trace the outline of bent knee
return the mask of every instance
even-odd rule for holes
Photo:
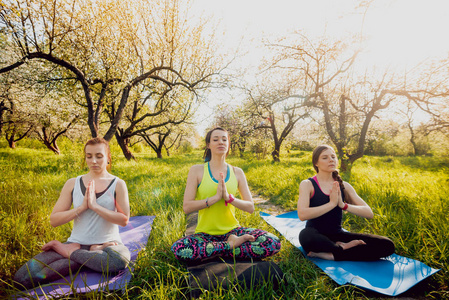
[[[385,254],[384,257],[392,255],[395,251],[395,246],[394,242],[389,239],[386,239],[384,245],[384,250]]]

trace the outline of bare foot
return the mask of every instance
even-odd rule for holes
[[[328,252],[310,252],[306,255],[309,257],[314,258],[314,257],[323,259],[328,260],[334,260],[334,257],[332,253]]]
[[[347,243],[337,241],[336,244],[342,248],[344,250],[346,250],[359,245],[365,245],[366,243],[362,240],[353,240]]]
[[[236,235],[232,234],[228,237],[227,243],[228,242],[230,245],[232,250],[233,249],[237,247],[248,241],[255,241],[255,237],[249,234],[245,234],[241,236],[237,237]]]
[[[113,241],[112,242],[108,242],[101,244],[91,245],[90,249],[89,250],[91,251],[102,250],[107,247],[115,245],[117,245],[117,242]]]
[[[53,240],[43,246],[41,250],[46,251],[52,250],[58,253],[64,257],[69,258],[72,253],[73,252],[79,249],[80,249],[80,244],[76,243],[74,243],[64,244],[56,240]]]
[[[59,242],[60,244],[60,242],[56,240],[53,240],[49,242],[44,245],[43,245],[41,249],[44,251],[48,251],[53,249],[53,246],[57,245]]]

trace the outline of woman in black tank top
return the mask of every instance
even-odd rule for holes
[[[299,241],[309,257],[318,257],[323,259],[332,260],[373,261],[393,254],[395,249],[394,243],[386,237],[368,234],[357,234],[344,231],[341,227],[342,211],[346,211],[362,217],[371,219],[374,215],[368,204],[360,197],[349,183],[343,182],[338,173],[338,159],[333,148],[327,145],[322,145],[314,149],[312,157],[313,166],[317,173],[314,177],[301,182],[297,209],[300,220],[307,220],[306,227],[299,234]]]

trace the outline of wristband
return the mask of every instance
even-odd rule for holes
[[[343,211],[347,210],[348,206],[348,203],[345,203],[344,207],[342,209]]]
[[[206,207],[208,208],[209,207],[208,202],[209,197],[208,199],[207,197],[206,202]]]
[[[225,204],[227,207],[227,204],[233,202],[235,199],[233,195],[231,194],[229,194],[229,199],[227,202],[225,199]]]

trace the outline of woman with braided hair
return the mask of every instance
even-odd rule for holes
[[[300,243],[309,257],[316,257],[328,260],[345,261],[373,261],[393,254],[395,249],[394,243],[388,238],[376,235],[351,233],[343,230],[341,226],[343,210],[368,219],[373,218],[373,212],[367,203],[360,197],[349,183],[342,181],[337,169],[338,159],[333,148],[327,145],[321,145],[314,149],[312,157],[313,166],[317,173],[314,177],[301,181],[297,207],[298,215],[301,220],[307,220],[306,227],[299,234]]]

